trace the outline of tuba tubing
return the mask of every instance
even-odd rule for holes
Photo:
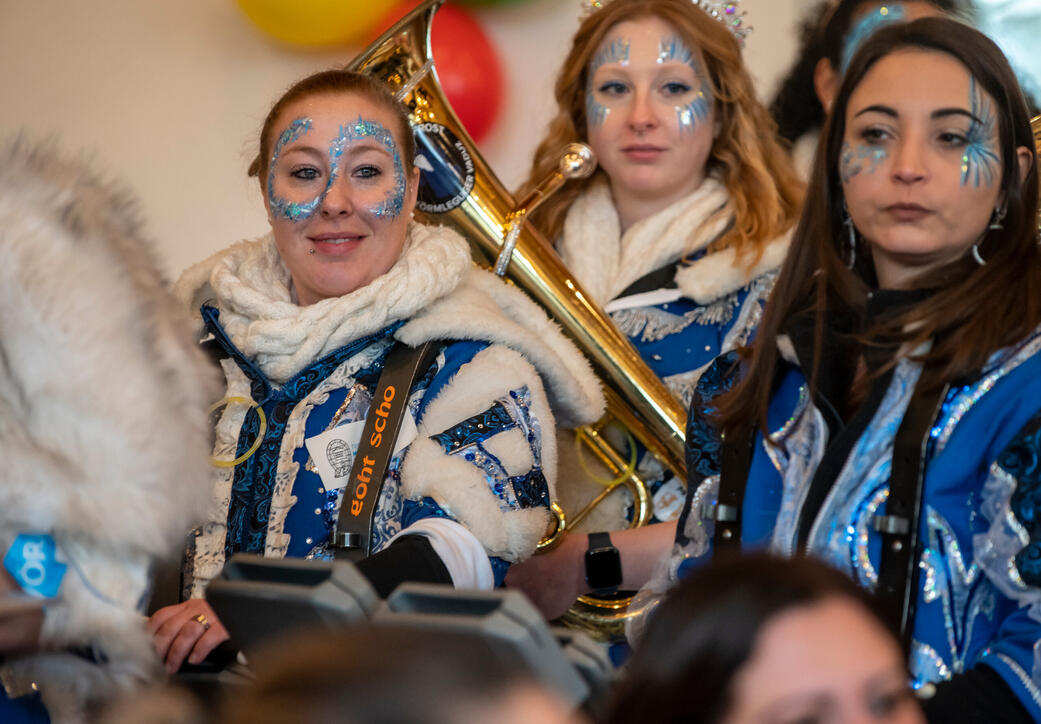
[[[351,69],[373,75],[397,93],[408,110],[417,139],[417,155],[422,155],[428,167],[420,166],[425,178],[437,162],[441,174],[422,179],[416,217],[422,222],[448,225],[463,235],[488,266],[495,266],[509,231],[516,203],[476,149],[441,90],[430,46],[430,27],[434,15],[444,0],[427,0],[404,17],[348,65]],[[599,305],[586,294],[549,243],[529,222],[523,221],[504,275],[541,305],[583,351],[607,389],[608,397],[623,401],[626,411],[621,415],[635,437],[682,480],[686,480],[684,449],[686,410],[648,366]],[[439,182],[442,193],[430,193]]]

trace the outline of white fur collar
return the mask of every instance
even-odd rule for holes
[[[732,215],[725,210],[729,200],[725,187],[716,179],[709,177],[691,194],[659,212],[636,223],[623,234],[608,184],[605,179],[595,183],[575,201],[567,215],[558,248],[564,261],[588,293],[601,305],[613,299],[635,281],[650,272],[708,245],[726,228]]]
[[[175,286],[175,295],[198,316],[198,305],[211,301],[220,308],[222,325],[239,350],[258,363],[263,372],[276,383],[283,383],[303,367],[351,341],[377,331],[398,320],[408,319],[457,287],[472,264],[467,242],[451,229],[411,224],[404,253],[388,272],[362,288],[341,297],[326,299],[304,308],[291,301],[290,276],[277,251],[272,235],[235,245],[188,269]]]
[[[757,263],[750,268],[737,257],[735,249],[727,248],[704,256],[692,263],[677,270],[674,278],[683,295],[702,305],[706,305],[748,285],[753,279],[779,268],[783,263],[788,250],[791,231],[767,243]]]
[[[556,323],[549,319],[545,311],[522,292],[485,270],[473,268],[454,292],[443,297],[413,318],[396,333],[395,337],[412,346],[428,340],[448,339],[484,341],[509,347],[524,356],[538,370],[557,420],[563,426],[572,427],[593,422],[603,414],[605,405],[599,383],[585,358],[571,342],[564,337]]]
[[[618,216],[606,180],[596,183],[580,196],[569,210],[558,246],[561,257],[586,291],[600,304],[606,304],[641,277],[694,251],[705,248],[723,232],[732,219],[727,190],[717,179],[709,177],[690,195],[652,216],[640,221],[622,235]],[[750,280],[779,267],[787,254],[788,234],[768,243],[758,262],[750,269],[737,258],[733,249],[725,249],[708,254],[677,271],[675,279],[682,294],[700,304],[708,304],[747,285]]]

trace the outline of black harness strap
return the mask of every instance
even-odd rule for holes
[[[716,506],[712,509],[703,511],[701,515],[715,521],[713,541],[713,557],[740,553],[741,545],[741,514],[752,457],[755,435],[754,429],[737,436],[739,440],[724,440],[721,453],[720,468],[720,480]]]
[[[918,592],[919,569],[918,564],[919,533],[924,484],[925,462],[929,433],[948,388],[923,392],[922,377],[916,386],[894,441],[889,495],[886,504],[886,515],[875,515],[873,526],[883,539],[876,593],[882,614],[899,635],[906,654],[910,650]]]
[[[330,545],[336,557],[354,561],[360,560],[368,555],[374,514],[412,388],[424,372],[431,366],[439,347],[431,341],[413,349],[398,341],[388,354],[373,397],[349,479],[342,495],[336,528],[331,535]]]
[[[874,517],[873,527],[882,537],[882,547],[876,593],[882,613],[894,631],[898,633],[906,652],[910,651],[918,589],[919,530],[922,509],[925,457],[929,440],[929,433],[948,387],[924,393],[920,378],[894,440],[890,485],[885,514]],[[740,552],[743,504],[755,438],[753,431],[735,440],[724,440],[721,454],[718,505],[700,512],[703,517],[714,520],[713,557]]]

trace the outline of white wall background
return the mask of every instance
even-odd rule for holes
[[[132,190],[141,199],[142,213],[169,275],[238,239],[258,235],[267,229],[258,186],[244,172],[255,151],[256,134],[270,104],[290,82],[315,70],[349,61],[361,48],[316,51],[281,46],[256,29],[231,0],[0,0],[0,143],[20,132],[32,140],[46,140],[67,153],[85,153],[103,172]],[[530,0],[525,3],[473,10],[503,58],[507,98],[499,122],[481,145],[481,152],[510,189],[520,182],[553,109],[552,82],[578,22],[578,0]],[[794,55],[796,18],[811,0],[743,0],[754,30],[744,54],[766,98]]]

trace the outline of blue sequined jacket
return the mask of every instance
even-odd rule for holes
[[[401,531],[431,535],[430,518],[452,521],[437,528],[491,559],[490,574],[463,585],[500,583],[509,562],[528,557],[547,528],[556,472],[555,420],[574,425],[597,419],[603,406],[598,387],[583,359],[534,303],[487,272],[472,268],[467,244],[455,232],[413,225],[403,257],[389,272],[355,293],[300,308],[291,303],[288,274],[270,237],[232,247],[185,273],[175,290],[188,306],[201,301],[200,335],[219,350],[229,398],[216,423],[215,459],[227,463],[214,471],[214,495],[207,521],[198,528],[189,555],[186,595],[199,596],[232,552],[252,552],[274,557],[324,557],[361,432],[386,355],[396,340],[413,347],[425,341],[441,342],[439,355],[411,392],[408,409],[376,509],[370,553],[379,552]]]
[[[759,258],[749,267],[750,260],[738,257],[732,248],[713,250],[709,246],[731,226],[733,215],[726,189],[721,181],[710,176],[692,193],[622,232],[618,215],[606,180],[596,181],[578,197],[569,210],[557,247],[569,269],[591,297],[602,304],[619,330],[628,337],[644,361],[686,407],[700,375],[717,355],[745,344],[758,323],[778,269],[787,253],[788,240],[786,235],[763,245]],[[682,507],[685,482],[672,477],[655,458],[641,452],[640,474],[652,487],[656,520],[675,520]]]
[[[942,681],[982,664],[996,671],[1035,718],[1041,717],[1041,422],[1041,334],[1040,330],[1016,347],[996,353],[975,379],[949,390],[932,425],[926,445],[919,557],[920,576],[910,666],[915,684]],[[818,513],[809,520],[801,519],[810,485],[829,444],[829,428],[822,410],[809,399],[805,377],[790,347],[781,336],[782,369],[767,415],[773,446],[756,433],[742,510],[741,545],[791,554],[799,548],[800,532],[808,551],[846,572],[867,589],[876,587],[881,549],[880,536],[871,525],[875,515],[885,513],[894,439],[921,370],[917,363],[899,361],[874,413],[840,465]],[[675,580],[710,556],[714,523],[703,515],[717,502],[722,441],[707,414],[713,399],[732,384],[737,357],[731,354],[719,358],[700,380],[688,426],[689,491],[666,575]]]

